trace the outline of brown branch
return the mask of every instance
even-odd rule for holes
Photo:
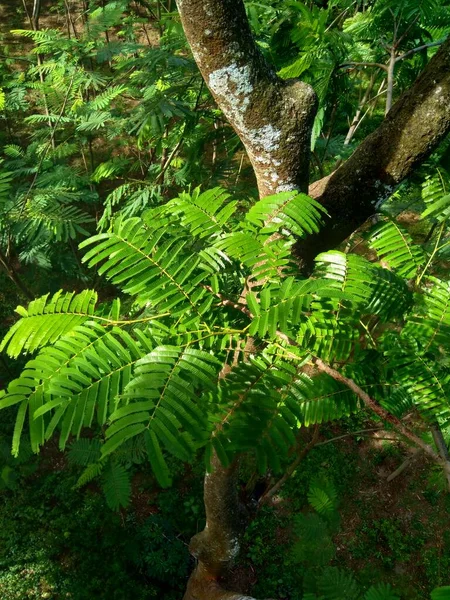
[[[395,79],[394,78],[396,59],[396,48],[397,47],[393,46],[390,53],[390,57],[388,65],[387,74],[387,90],[385,110],[385,115],[391,110],[392,106],[393,95],[394,83]]]
[[[434,449],[410,430],[396,417],[383,408],[351,379],[345,376],[318,358],[313,359],[314,365],[321,371],[326,373],[335,380],[343,384],[356,394],[363,402],[367,407],[384,421],[389,423],[400,433],[420,448],[438,464],[443,468],[446,473],[450,473],[450,467],[449,463],[433,450]]]
[[[268,490],[262,495],[259,501],[260,504],[268,503],[295,471],[300,463],[314,446],[315,447],[319,438],[319,432],[320,430],[317,424],[314,429],[313,437],[309,443],[304,446],[295,459],[287,469],[282,477]]]
[[[388,65],[384,64],[385,63],[371,62],[355,62],[351,61],[351,62],[342,63],[342,64],[337,67],[340,68],[345,68],[350,66],[352,67],[356,66],[373,67],[377,68],[382,69],[385,71],[388,71]]]
[[[448,38],[442,38],[440,40],[422,45],[412,49],[399,56],[396,58],[396,62],[403,60],[409,56],[423,50],[428,48],[442,45],[446,40]]]
[[[316,444],[317,447],[338,441],[342,439],[358,435],[362,435],[374,432],[383,431],[383,427],[379,427],[375,428],[371,428],[348,433],[332,438],[323,441]],[[377,439],[391,440],[395,442],[395,438],[384,438],[386,437],[381,438],[377,437]]]
[[[212,287],[208,285],[203,285],[202,287],[207,290],[214,295],[220,300],[219,304],[223,306],[229,306],[241,312],[250,318],[254,318],[251,312],[244,304],[232,301],[232,300],[226,297],[222,294],[214,291]]]
[[[417,457],[417,455],[423,451],[419,448],[415,448],[412,454],[400,464],[400,466],[386,478],[386,482],[390,482],[400,475]]]

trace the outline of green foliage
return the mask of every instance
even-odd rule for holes
[[[371,587],[364,596],[364,600],[398,600],[398,595],[394,592],[389,584],[383,584],[381,583]]]
[[[69,462],[76,465],[85,466],[98,461],[101,455],[101,444],[98,439],[80,438],[71,444],[68,449],[68,458]]]
[[[431,600],[447,600],[450,596],[450,586],[444,586],[446,587],[437,588],[433,591],[431,596]]]
[[[354,578],[350,573],[346,573],[334,567],[327,567],[317,579],[317,587],[320,594],[323,595],[330,600],[356,600],[359,595],[359,590],[356,582]]]
[[[425,261],[425,255],[421,247],[413,244],[411,237],[407,231],[395,222],[391,221],[381,223],[372,233],[370,241],[370,247],[377,251],[378,256],[397,272],[400,276],[408,279],[414,277],[417,273],[418,269]]]
[[[61,290],[51,297],[47,294],[31,302],[27,309],[22,306],[17,307],[16,311],[22,318],[10,329],[0,345],[0,350],[6,350],[9,356],[16,358],[23,352],[32,353],[38,349],[56,341],[76,327],[84,322],[94,315],[94,311],[97,300],[97,295],[94,291],[86,290],[79,294],[71,293],[65,293]]]
[[[113,510],[117,510],[121,507],[125,507],[129,504],[131,491],[131,485],[129,472],[122,466],[113,462],[110,462],[107,469],[103,470],[103,487],[108,506]]]
[[[332,483],[317,478],[311,482],[311,485],[308,494],[308,501],[314,510],[320,515],[327,519],[331,518],[337,507],[337,492]]]
[[[5,600],[55,598],[72,597],[77,600],[87,600],[91,598],[110,598],[121,600],[124,588],[138,600],[161,597],[164,587],[148,566],[142,568],[142,557],[147,557],[155,548],[154,539],[158,536],[158,543],[167,564],[187,563],[187,554],[180,541],[175,553],[171,554],[171,545],[177,542],[173,534],[169,541],[156,532],[154,538],[146,537],[140,533],[149,530],[149,524],[133,521],[132,514],[124,521],[105,507],[102,495],[92,490],[83,493],[71,491],[75,477],[69,470],[53,473],[51,465],[43,463],[41,467],[39,478],[33,477],[23,480],[20,487],[2,503],[1,520],[0,585],[1,595]],[[108,556],[108,569],[105,569],[105,556]]]
[[[419,190],[423,223],[432,227],[420,246],[415,235],[393,219],[384,220],[369,233],[369,245],[380,261],[334,250],[318,256],[312,277],[301,278],[291,252],[295,237],[317,233],[326,215],[320,204],[302,193],[286,192],[256,202],[235,200],[254,196],[255,185],[236,135],[223,121],[188,52],[176,15],[154,15],[153,3],[89,2],[74,36],[55,29],[13,30],[25,39],[26,59],[20,73],[11,56],[0,68],[1,170],[0,177],[0,266],[21,293],[32,297],[49,288],[53,292],[16,309],[20,318],[8,329],[0,348],[18,363],[5,391],[0,391],[0,408],[17,411],[12,453],[0,470],[0,485],[11,492],[22,475],[20,459],[29,446],[35,453],[58,432],[60,449],[68,448],[68,461],[73,470],[82,469],[70,486],[101,485],[109,507],[116,511],[130,502],[133,470],[147,459],[160,487],[170,486],[179,466],[203,452],[207,469],[214,451],[225,465],[242,452],[253,454],[260,474],[281,472],[289,461],[300,427],[330,422],[361,412],[361,401],[340,382],[311,370],[317,357],[335,366],[398,418],[414,408],[426,422],[448,422],[450,385],[448,350],[450,319],[448,273],[448,175],[440,165]],[[365,116],[357,136],[372,129],[383,116],[382,94],[376,94],[385,71],[351,64],[361,62],[385,64],[394,45],[398,56],[445,35],[449,25],[447,1],[303,2],[246,2],[259,46],[283,77],[297,77],[314,84],[320,103],[313,130],[314,176],[329,173],[351,150],[347,133],[356,111]],[[396,599],[388,585],[361,589],[350,575],[335,566],[323,569],[335,555],[332,534],[337,526],[338,491],[324,477],[310,478],[302,490],[314,511],[297,516],[297,535],[308,543],[295,549],[299,562],[319,567],[303,597]],[[164,520],[155,519],[139,569],[162,583],[175,571],[187,572],[187,553]],[[395,94],[407,87],[435,48],[401,57],[396,68]],[[388,524],[375,527],[395,556],[405,555],[404,541]],[[23,586],[13,564],[5,597],[15,587],[24,596],[28,585],[47,593],[33,574]],[[262,565],[276,538],[260,536],[251,557]],[[113,599],[122,587],[140,598],[118,574],[107,591]],[[179,512],[196,519],[200,512],[198,500],[190,498]],[[116,287],[129,298],[99,307],[96,295],[109,303]],[[93,582],[79,597],[97,597],[100,586]],[[298,576],[292,573],[289,594],[301,594]],[[177,558],[165,547],[164,536],[170,537],[180,553]],[[92,267],[111,284],[108,288],[81,265]],[[54,572],[33,559],[34,574]],[[55,14],[66,17],[64,3],[55,3]],[[195,186],[205,182],[211,189],[202,192]],[[80,280],[92,289],[80,293]],[[157,44],[147,38],[159,30]],[[176,194],[189,183],[192,191]]]
[[[412,555],[423,547],[425,540],[421,533],[421,528],[419,523],[415,520],[407,526],[398,523],[393,519],[385,518],[383,519],[371,519],[371,522],[365,523],[358,532],[359,539],[358,544],[352,549],[352,553],[355,557],[365,555],[369,548],[377,559],[380,560],[385,567],[392,567],[398,563],[406,563],[410,560]]]
[[[59,429],[62,450],[72,434],[78,438],[83,427],[105,426],[101,456],[106,458],[128,441],[143,438],[149,461],[161,486],[171,482],[165,451],[183,461],[190,460],[197,449],[204,447],[207,468],[213,449],[225,465],[240,451],[255,452],[259,471],[279,472],[294,443],[296,428],[337,419],[360,410],[359,400],[344,385],[325,374],[311,376],[303,369],[313,356],[328,361],[353,361],[345,370],[355,380],[373,387],[373,396],[397,415],[413,403],[427,420],[446,419],[449,413],[447,394],[450,376],[440,357],[447,338],[448,283],[434,277],[413,298],[401,276],[410,278],[425,260],[409,236],[389,220],[371,238],[382,258],[397,268],[397,276],[359,256],[332,251],[318,256],[312,278],[304,280],[284,274],[286,252],[293,240],[290,231],[316,231],[320,214],[313,201],[294,192],[280,194],[252,207],[242,220],[234,217],[236,206],[221,189],[208,192],[185,194],[141,217],[115,219],[111,229],[80,244],[90,248],[83,259],[132,296],[142,314],[136,319],[120,319],[120,306],[117,300],[106,317],[95,310],[96,293],[47,295],[18,310],[21,317],[1,343],[14,358],[24,352],[38,352],[17,380],[11,381],[0,407],[19,405],[12,451],[17,453],[27,413],[32,448],[34,452]],[[264,350],[232,363],[227,377],[218,377],[221,367],[243,351],[250,335],[266,345]],[[310,492],[313,505],[322,514],[333,510],[333,496],[320,487]],[[113,483],[114,461],[105,468],[87,462],[82,483],[100,474]],[[127,485],[121,473],[117,493],[112,484],[106,488],[110,503],[116,507],[127,500]],[[389,328],[377,333],[378,319],[403,325],[401,335],[394,338]],[[239,291],[243,278],[251,285],[244,298],[234,300],[229,290]],[[211,248],[219,249],[221,256],[207,253]],[[366,367],[367,355],[376,369]],[[231,307],[237,312],[230,320]]]

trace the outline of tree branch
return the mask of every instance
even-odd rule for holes
[[[331,217],[325,227],[319,233],[299,242],[295,250],[305,266],[309,266],[319,252],[334,248],[360,226],[373,214],[384,200],[388,198],[402,181],[410,175],[438,146],[450,130],[450,38],[441,47],[411,88],[402,95],[389,112],[382,124],[360,144],[351,157],[333,173],[310,186],[309,193],[324,205]]]
[[[317,107],[317,96],[309,85],[293,79],[285,81],[279,78],[260,52],[252,36],[242,0],[177,0],[184,29],[195,59],[208,87],[222,110],[242,141],[253,165],[257,179],[260,196],[291,189],[307,190],[309,174],[310,140],[312,126]]]
[[[438,454],[434,451],[432,447],[424,442],[421,438],[405,427],[401,420],[394,416],[383,408],[354,382],[352,379],[346,377],[336,370],[322,361],[323,360],[317,358],[313,360],[314,364],[320,371],[324,372],[334,379],[345,385],[359,397],[368,408],[376,414],[384,421],[392,424],[396,430],[420,448],[437,463],[443,468],[446,474],[450,474],[450,464]]]
[[[442,39],[419,46],[408,51],[401,55],[397,56],[396,61],[397,62],[403,60],[409,56],[425,49],[441,45],[445,42],[446,38],[442,38]]]
[[[301,461],[302,461],[312,448],[316,447],[319,437],[319,426],[315,425],[314,432],[311,441],[302,448],[295,459],[287,469],[281,478],[268,490],[261,496],[259,503],[262,504],[267,503],[275,495],[288,479],[294,473]]]
[[[347,63],[343,63],[337,68],[345,68],[351,66],[351,67],[355,66],[374,67],[382,69],[385,71],[388,71],[388,65],[382,63],[372,62],[345,62]]]
[[[419,448],[415,448],[412,454],[400,464],[400,466],[387,477],[386,480],[388,483],[395,479],[398,476],[416,459],[418,455],[422,450]]]

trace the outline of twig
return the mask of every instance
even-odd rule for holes
[[[412,455],[408,457],[405,461],[403,461],[399,467],[386,478],[386,482],[390,482],[402,473],[415,459],[422,450],[419,448],[415,448]]]
[[[378,428],[373,428],[361,430],[358,431],[345,434],[329,439],[323,441],[316,444],[316,446],[320,446],[324,445],[349,437],[374,432],[381,431],[384,429],[381,427],[376,427]],[[382,438],[384,439],[391,439],[393,440],[395,438]]]
[[[262,495],[259,501],[260,504],[266,504],[278,491],[286,481],[294,472],[300,463],[313,447],[317,445],[317,441],[319,437],[319,425],[316,424],[312,439],[299,453],[296,458],[291,464],[277,483],[276,483],[267,491]]]
[[[388,71],[388,65],[382,63],[372,62],[355,62],[352,61],[350,62],[343,63],[337,67],[339,68],[343,68],[355,66],[362,66],[375,67]]]
[[[418,436],[404,426],[402,422],[383,408],[365,392],[351,379],[346,377],[318,358],[312,360],[314,364],[320,371],[327,373],[329,376],[345,385],[359,397],[368,408],[369,408],[383,420],[390,423],[400,433],[420,448],[437,463],[441,465],[446,474],[450,474],[450,464],[438,454],[434,451],[432,447],[426,443]]]
[[[436,46],[441,45],[446,41],[446,38],[445,38],[440,39],[440,40],[422,45],[408,51],[401,55],[396,58],[396,62],[402,60],[411,55],[424,49],[425,49]]]

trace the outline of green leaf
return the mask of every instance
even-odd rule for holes
[[[307,234],[317,233],[323,220],[323,216],[326,212],[323,206],[315,200],[304,194],[292,191],[264,197],[254,204],[246,215],[246,220],[259,228],[259,234],[270,235],[281,230],[287,230],[295,235],[300,236]]]
[[[101,454],[101,444],[99,440],[86,438],[82,438],[75,441],[69,446],[68,453],[69,462],[76,465],[87,466],[92,463],[99,461]]]
[[[5,336],[0,345],[0,351],[5,350],[11,357],[16,358],[23,352],[32,352],[41,347],[51,344],[75,328],[93,317],[98,294],[92,290],[85,290],[78,294],[66,292],[60,290],[50,298],[48,294],[30,302],[27,309],[20,306],[15,310],[23,317],[13,325]]]
[[[153,431],[146,431],[145,438],[147,453],[152,469],[159,483],[163,487],[169,487],[172,482],[167,464],[163,456],[157,437]]]
[[[121,508],[125,508],[129,504],[131,495],[131,482],[129,473],[122,465],[112,462],[111,461],[103,473],[102,486],[108,506],[113,510],[117,511]]]
[[[156,231],[151,231],[140,218],[123,219],[119,218],[115,221],[113,232],[96,235],[83,242],[80,247],[93,246],[83,258],[83,262],[87,262],[90,267],[100,265],[98,272],[104,275],[127,293],[137,296],[140,303],[150,302],[163,313],[169,310],[171,314],[178,314],[190,311],[198,318],[209,309],[215,297],[204,283],[208,273],[199,269],[200,256],[193,256],[191,250],[186,248],[188,240],[165,235],[165,229],[161,228]]]
[[[425,254],[422,248],[414,243],[409,233],[397,223],[393,221],[386,221],[377,225],[371,233],[369,241],[369,246],[376,251],[380,259],[385,262],[397,272],[401,276],[408,279],[414,277],[417,273],[420,266],[424,264],[425,260]]]
[[[446,586],[442,587],[436,588],[431,592],[431,600],[450,600],[450,586]]]
[[[390,584],[378,583],[369,589],[364,596],[364,600],[400,600],[399,596],[394,592]]]
[[[359,588],[352,574],[343,571],[334,567],[327,567],[317,579],[317,584],[319,593],[324,595],[329,600],[357,600],[359,593]]]

